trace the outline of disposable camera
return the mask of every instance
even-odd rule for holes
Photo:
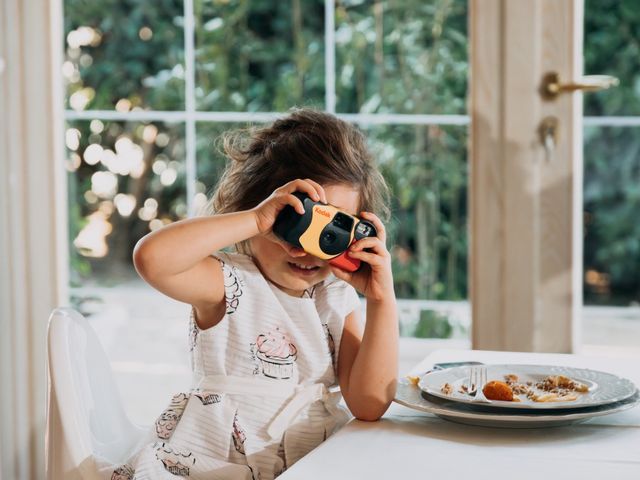
[[[300,192],[293,193],[302,201],[305,213],[301,215],[291,206],[287,205],[279,214],[273,226],[273,232],[281,239],[323,260],[329,260],[329,263],[347,271],[356,271],[360,266],[360,260],[347,256],[347,250],[352,243],[366,237],[372,237],[377,235],[376,229],[372,223],[346,213],[331,205],[320,202],[315,202],[307,195]]]

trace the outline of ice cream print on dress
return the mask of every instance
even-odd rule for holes
[[[113,473],[110,480],[133,480],[134,475],[135,473],[134,469],[130,466],[125,464],[117,468]]]
[[[189,395],[182,393],[174,395],[169,406],[161,414],[156,421],[156,432],[159,438],[167,441],[171,436],[175,428],[183,413],[189,399]]]
[[[220,259],[224,278],[225,297],[226,305],[226,314],[232,314],[237,310],[239,303],[239,299],[242,295],[242,282],[239,278],[237,270],[235,266],[230,266]]]
[[[191,466],[195,465],[196,460],[192,453],[181,452],[164,443],[156,443],[155,446],[156,454],[156,458],[161,461],[165,469],[171,474],[179,476],[189,476]]]
[[[260,334],[257,338],[256,343],[252,345],[255,356],[259,363],[259,370],[255,373],[261,373],[267,377],[278,379],[287,379],[292,378],[294,369],[294,364],[297,357],[297,349],[286,332],[281,331],[279,327],[265,334]]]
[[[199,331],[198,327],[197,327],[195,319],[194,310],[192,309],[191,315],[189,323],[189,350],[192,351],[194,350],[197,344],[197,339]]]
[[[335,350],[335,342],[333,336],[330,331],[328,324],[324,323],[322,325],[327,341],[329,352],[331,356],[333,366],[336,367]]]
[[[200,400],[203,405],[209,405],[221,402],[222,398],[221,394],[209,392],[205,392],[200,390],[195,390],[193,394]]]
[[[246,439],[246,434],[244,430],[240,426],[238,422],[237,412],[234,417],[232,434],[235,450],[244,455],[246,454],[245,452],[244,443]]]

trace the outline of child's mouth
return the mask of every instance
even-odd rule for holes
[[[304,276],[312,276],[319,270],[320,266],[311,265],[307,265],[299,263],[288,262],[289,266],[296,274]]]

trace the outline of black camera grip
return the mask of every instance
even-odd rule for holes
[[[302,216],[290,205],[285,206],[278,215],[271,230],[281,239],[297,247],[302,247],[299,240],[300,236],[304,233],[311,223],[312,219],[314,203],[308,195],[300,192],[295,192],[292,194],[300,199],[304,207],[305,212]]]

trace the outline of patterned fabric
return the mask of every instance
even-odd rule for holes
[[[271,480],[319,444],[344,423],[347,417],[344,410],[327,401],[327,389],[337,384],[336,365],[345,317],[361,306],[355,290],[347,284],[332,277],[305,292],[302,298],[293,297],[280,290],[263,277],[250,257],[238,254],[220,254],[225,286],[226,316],[216,325],[206,330],[200,330],[192,313],[189,326],[189,341],[194,379],[199,379],[190,392],[177,394],[158,418],[146,445],[135,453],[126,464],[105,468],[105,478],[133,480],[176,478]],[[288,392],[301,390],[314,394],[293,399]]]

